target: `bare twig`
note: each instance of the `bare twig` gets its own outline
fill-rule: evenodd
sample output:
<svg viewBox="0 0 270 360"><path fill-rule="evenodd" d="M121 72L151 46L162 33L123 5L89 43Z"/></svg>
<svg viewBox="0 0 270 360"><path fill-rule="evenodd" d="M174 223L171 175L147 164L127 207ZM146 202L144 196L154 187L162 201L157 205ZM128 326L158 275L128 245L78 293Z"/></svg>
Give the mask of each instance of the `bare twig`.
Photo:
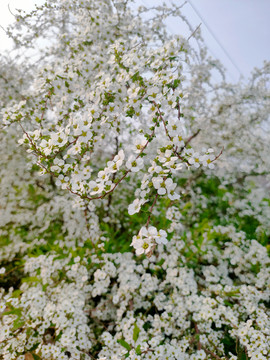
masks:
<svg viewBox="0 0 270 360"><path fill-rule="evenodd" d="M223 147L219 154L212 160L212 162L216 161L222 154L224 149L224 147Z"/></svg>
<svg viewBox="0 0 270 360"><path fill-rule="evenodd" d="M201 129L199 129L185 141L185 148L192 140L193 139L200 133Z"/></svg>
<svg viewBox="0 0 270 360"><path fill-rule="evenodd" d="M19 121L19 125L24 133L28 139L30 143L33 147L36 153L36 155L43 156L43 154L39 151L31 138L27 132L23 127Z"/></svg>
<svg viewBox="0 0 270 360"><path fill-rule="evenodd" d="M10 13L12 16L16 17L15 14L13 14L10 8L10 4L8 4L8 9Z"/></svg>
<svg viewBox="0 0 270 360"><path fill-rule="evenodd" d="M191 34L188 38L188 41L191 39L200 27L202 24L201 22Z"/></svg>
<svg viewBox="0 0 270 360"><path fill-rule="evenodd" d="M24 267L25 264L21 264L21 265L16 266L8 271L7 273L6 271L3 275L5 276L14 271L20 268Z"/></svg>
<svg viewBox="0 0 270 360"><path fill-rule="evenodd" d="M0 24L0 29L1 27L3 31L7 34L7 32L3 26L1 25Z"/></svg>
<svg viewBox="0 0 270 360"><path fill-rule="evenodd" d="M199 330L196 322L195 324L194 322L195 332L198 336L199 334ZM201 342L199 340L198 342L198 350L201 350L202 348Z"/></svg>
<svg viewBox="0 0 270 360"><path fill-rule="evenodd" d="M107 211L107 216L109 216L110 204L111 206L112 198L112 193L111 193L108 198ZM115 154L114 153L112 159L118 154L119 150L119 141L117 135L115 139L116 141L116 149ZM112 178L112 182L114 182L116 177L116 172L114 172Z"/></svg>
<svg viewBox="0 0 270 360"><path fill-rule="evenodd" d="M180 121L181 118L181 112L179 100L177 102L178 118Z"/></svg>
<svg viewBox="0 0 270 360"><path fill-rule="evenodd" d="M207 349L203 346L202 347L202 348L206 353L210 355L214 358L220 360L224 359L224 356L223 358L222 358L217 355L213 352ZM228 359L226 356L225 359L226 359L228 360Z"/></svg>
<svg viewBox="0 0 270 360"><path fill-rule="evenodd" d="M147 220L146 227L147 228L150 222L150 220L152 213L154 207L157 201L158 195L160 194L156 193L156 195L152 205L150 209L150 213Z"/></svg>

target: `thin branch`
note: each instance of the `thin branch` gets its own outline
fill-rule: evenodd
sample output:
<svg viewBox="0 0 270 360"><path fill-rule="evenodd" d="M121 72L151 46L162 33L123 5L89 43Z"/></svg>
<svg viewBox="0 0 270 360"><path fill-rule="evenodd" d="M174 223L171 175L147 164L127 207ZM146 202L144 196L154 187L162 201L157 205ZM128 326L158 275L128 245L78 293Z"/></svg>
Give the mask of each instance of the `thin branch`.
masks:
<svg viewBox="0 0 270 360"><path fill-rule="evenodd" d="M181 112L179 100L177 102L178 118L180 121L181 118Z"/></svg>
<svg viewBox="0 0 270 360"><path fill-rule="evenodd" d="M219 154L210 162L212 162L216 161L222 154L224 149L224 147L223 147Z"/></svg>
<svg viewBox="0 0 270 360"><path fill-rule="evenodd" d="M156 107L159 114L159 116L164 126L165 131L167 136L169 137L170 141L172 141L172 138L169 133L167 128L166 123L161 113L157 103L154 100L153 102Z"/></svg>
<svg viewBox="0 0 270 360"><path fill-rule="evenodd" d="M185 141L185 148L192 140L193 139L200 133L201 129L199 129Z"/></svg>
<svg viewBox="0 0 270 360"><path fill-rule="evenodd" d="M150 209L150 213L147 220L146 227L147 228L150 222L150 220L152 213L154 207L157 201L158 195L160 194L156 193L155 198L152 205Z"/></svg>
<svg viewBox="0 0 270 360"><path fill-rule="evenodd" d="M177 151L177 147L174 146L176 145L173 145L173 151L176 156L181 160L184 162L188 163L188 161L186 160L179 154L184 148L192 139L198 135L201 130L199 129L198 131L189 138L187 140L185 143L185 146L180 149L180 151ZM173 139L170 135L167 128L166 123L162 115L158 106L155 102L152 102L156 105L159 115L159 116L164 126L165 131L167 136L169 137L170 141L173 141Z"/></svg>
<svg viewBox="0 0 270 360"><path fill-rule="evenodd" d="M19 121L19 125L28 139L30 143L33 147L36 153L36 155L43 156L43 154L39 151L31 138L27 132L23 127Z"/></svg>
<svg viewBox="0 0 270 360"><path fill-rule="evenodd" d="M112 193L119 184L131 171L132 170L127 170L121 178L117 181L112 189L104 194L96 197L92 197L84 196L82 194L72 191L68 186L67 189L73 194L79 196L82 198L85 198L89 200L90 201L98 199L102 199L106 197L107 195ZM150 139L154 136L155 130L155 128L146 143L142 148L140 152L135 159L137 160L143 152L149 143Z"/></svg>
<svg viewBox="0 0 270 360"><path fill-rule="evenodd" d="M89 211L87 207L88 206L86 206L84 210L84 215L86 223L87 230L89 234L90 235L90 228L90 224L87 217L87 212ZM95 245L91 237L91 236L89 236L89 239L93 247L94 249L95 247ZM88 204L84 204L86 205Z"/></svg>
<svg viewBox="0 0 270 360"><path fill-rule="evenodd" d="M203 23L200 23L188 38L188 41L193 37L202 24Z"/></svg>
<svg viewBox="0 0 270 360"><path fill-rule="evenodd" d="M115 154L114 153L112 159L118 154L119 150L119 142L118 137L117 135L115 139L116 143L116 147ZM109 216L110 204L111 206L112 198L112 193L111 193L108 198L107 211L107 216ZM114 172L112 178L112 182L114 182L116 177L116 172Z"/></svg>
<svg viewBox="0 0 270 360"><path fill-rule="evenodd" d="M195 331L195 333L199 335L199 333L200 333L198 328L197 323L194 323ZM198 350L201 350L202 348L201 342L199 340L198 342Z"/></svg>
<svg viewBox="0 0 270 360"><path fill-rule="evenodd" d="M0 25L0 29L1 27L3 31L8 35L7 31L5 29L2 25Z"/></svg>
<svg viewBox="0 0 270 360"><path fill-rule="evenodd" d="M210 355L216 359L221 360L225 358L223 356L222 358L217 355L213 352L207 349L203 346L202 347L202 348L206 353ZM229 358L225 357L226 360L229 360L227 359Z"/></svg>
<svg viewBox="0 0 270 360"><path fill-rule="evenodd" d="M203 346L199 340L198 341L198 350L199 350L203 349L206 353L210 355L216 359L221 360L225 358L227 360L229 359L225 356L221 358L222 357L220 357L216 354L210 350L209 350ZM194 326L196 335L200 335L200 330L199 332L198 326L196 322L194 322Z"/></svg>
<svg viewBox="0 0 270 360"><path fill-rule="evenodd" d="M10 4L8 4L8 9L10 13L12 16L16 17L15 14L13 14L10 8Z"/></svg>
<svg viewBox="0 0 270 360"><path fill-rule="evenodd" d="M1 277L1 275L5 276L14 271L18 269L19 268L25 267L23 266L26 264L23 264L16 266L8 271L8 272L3 273L5 274L0 274Z"/></svg>

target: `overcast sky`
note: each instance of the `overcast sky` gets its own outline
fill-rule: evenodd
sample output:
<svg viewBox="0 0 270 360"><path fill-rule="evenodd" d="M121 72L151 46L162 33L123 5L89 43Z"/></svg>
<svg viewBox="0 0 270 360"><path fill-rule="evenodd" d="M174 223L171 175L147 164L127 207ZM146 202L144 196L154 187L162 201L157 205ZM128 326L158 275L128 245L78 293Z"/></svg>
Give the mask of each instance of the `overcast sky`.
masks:
<svg viewBox="0 0 270 360"><path fill-rule="evenodd" d="M194 28L202 23L201 27L203 35L212 55L220 59L227 69L229 80L238 81L241 72L246 78L255 66L259 67L263 64L263 60L270 60L270 0L188 0L182 9L182 11L192 24ZM8 9L8 3L12 12L16 8L21 8L25 10L31 10L35 3L40 4L45 0L0 0L0 25L5 28L9 23L13 21L13 17ZM6 49L10 49L12 46L4 31L0 28L0 51L2 52ZM171 21L168 29L172 32L182 34L183 30L177 21ZM137 4L152 5L163 1L155 0L136 0ZM185 0L175 0L175 4L182 4ZM166 0L165 3L170 3L170 0Z"/></svg>

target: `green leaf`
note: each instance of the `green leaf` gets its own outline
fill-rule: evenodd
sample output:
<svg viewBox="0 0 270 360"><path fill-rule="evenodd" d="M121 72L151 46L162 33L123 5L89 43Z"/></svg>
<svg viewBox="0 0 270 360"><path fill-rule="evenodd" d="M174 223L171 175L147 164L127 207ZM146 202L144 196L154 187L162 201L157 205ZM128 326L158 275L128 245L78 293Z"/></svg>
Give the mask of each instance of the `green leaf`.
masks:
<svg viewBox="0 0 270 360"><path fill-rule="evenodd" d="M16 290L12 293L12 297L14 298L18 298L21 294L23 292L19 289Z"/></svg>
<svg viewBox="0 0 270 360"><path fill-rule="evenodd" d="M21 310L19 309L13 309L8 311L7 311L2 314L3 315L8 315L13 314L18 316L19 318L21 315Z"/></svg>
<svg viewBox="0 0 270 360"><path fill-rule="evenodd" d="M158 266L162 266L165 261L165 259L163 258L158 262L155 264Z"/></svg>
<svg viewBox="0 0 270 360"><path fill-rule="evenodd" d="M23 278L22 280L23 284L25 282L41 282L41 279L37 278L39 277L33 276L31 277Z"/></svg>
<svg viewBox="0 0 270 360"><path fill-rule="evenodd" d="M31 353L36 350L38 347L40 343L41 342L38 342L32 346L29 350L34 358L34 354ZM35 356L37 356L36 354Z"/></svg>
<svg viewBox="0 0 270 360"><path fill-rule="evenodd" d="M133 335L133 339L136 344L136 340L137 341L139 336L140 330L136 323L134 325Z"/></svg>
<svg viewBox="0 0 270 360"><path fill-rule="evenodd" d="M128 117L132 117L135 113L135 109L132 107L130 107L126 112L126 116Z"/></svg>
<svg viewBox="0 0 270 360"><path fill-rule="evenodd" d="M133 348L123 339L120 339L116 341L122 346L129 351Z"/></svg>
<svg viewBox="0 0 270 360"><path fill-rule="evenodd" d="M35 360L41 360L41 358L37 355L32 353L32 355L34 359Z"/></svg>
<svg viewBox="0 0 270 360"><path fill-rule="evenodd" d="M138 345L135 350L135 351L137 355L141 355L141 348L140 350L141 346L142 345Z"/></svg>
<svg viewBox="0 0 270 360"><path fill-rule="evenodd" d="M14 331L22 327L25 323L25 321L21 321L20 319L22 318L19 317L14 321L12 330Z"/></svg>
<svg viewBox="0 0 270 360"><path fill-rule="evenodd" d="M246 354L244 354L246 353L241 351L237 356L237 360L248 360L248 358Z"/></svg>

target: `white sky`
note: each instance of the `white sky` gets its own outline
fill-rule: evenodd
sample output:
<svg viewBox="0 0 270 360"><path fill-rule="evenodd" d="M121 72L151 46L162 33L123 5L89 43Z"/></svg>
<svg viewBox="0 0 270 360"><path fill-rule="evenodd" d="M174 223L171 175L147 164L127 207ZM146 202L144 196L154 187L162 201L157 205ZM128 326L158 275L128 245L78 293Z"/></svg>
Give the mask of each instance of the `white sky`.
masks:
<svg viewBox="0 0 270 360"><path fill-rule="evenodd" d="M270 60L270 0L190 0L205 22L225 49L241 72L246 78L255 66L259 67L263 64L263 60ZM219 58L228 70L229 79L234 81L238 80L240 73L227 56L189 3L183 7L182 11L192 24L194 28L202 22L201 29L207 45L213 56ZM35 3L42 4L45 0L0 0L0 25L5 28L9 23L13 21L13 17L8 9L8 3L12 12L17 8L21 8L25 10L31 10ZM0 53L7 49L11 49L12 45L4 32L0 27ZM179 25L179 22L172 20L169 25L169 31L182 34L183 30ZM136 0L137 4L151 5L163 2L160 0ZM185 0L173 0L177 4L182 4ZM166 3L170 3L170 0L165 0Z"/></svg>

